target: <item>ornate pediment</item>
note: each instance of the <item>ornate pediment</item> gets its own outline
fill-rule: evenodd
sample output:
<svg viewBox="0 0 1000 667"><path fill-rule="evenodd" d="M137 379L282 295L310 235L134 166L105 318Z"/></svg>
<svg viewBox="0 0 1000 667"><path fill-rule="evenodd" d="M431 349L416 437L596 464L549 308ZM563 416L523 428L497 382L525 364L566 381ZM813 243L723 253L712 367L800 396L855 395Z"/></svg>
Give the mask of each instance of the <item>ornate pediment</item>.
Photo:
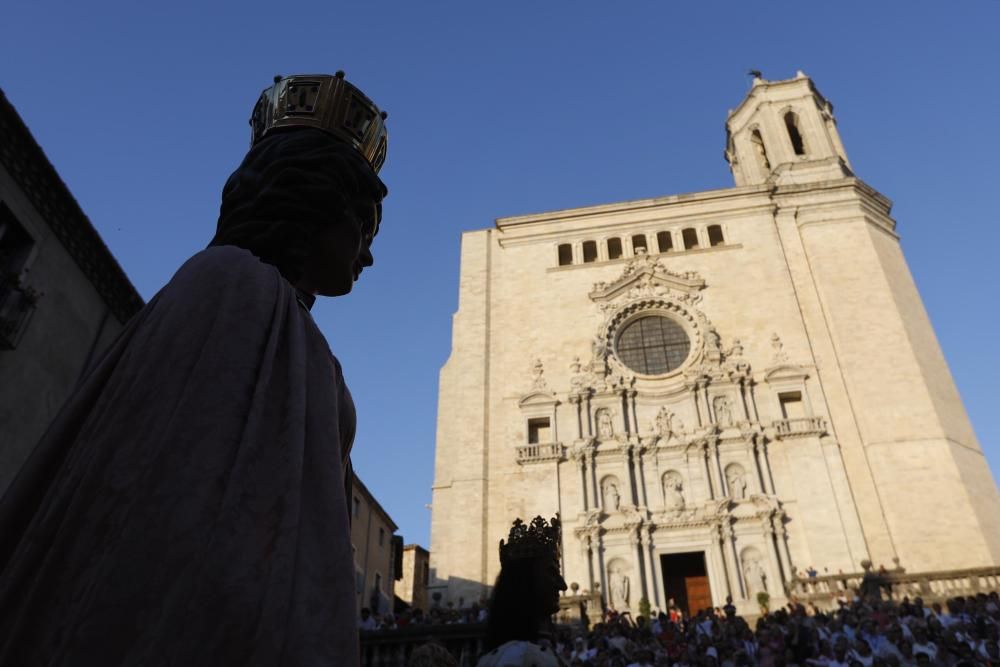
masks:
<svg viewBox="0 0 1000 667"><path fill-rule="evenodd" d="M534 391L521 397L518 402L519 407L523 408L533 406L545 406L558 405L560 402L555 394L545 391Z"/></svg>
<svg viewBox="0 0 1000 667"><path fill-rule="evenodd" d="M767 369L764 376L764 381L769 383L781 381L803 381L810 377L806 368L798 365L788 364L782 364L768 369Z"/></svg>
<svg viewBox="0 0 1000 667"><path fill-rule="evenodd" d="M589 296L595 302L609 301L623 295L633 298L653 296L666 296L672 292L681 295L695 295L705 287L705 282L696 272L676 273L668 270L660 261L659 257L652 257L640 248L635 257L627 263L621 277L611 282L596 282Z"/></svg>

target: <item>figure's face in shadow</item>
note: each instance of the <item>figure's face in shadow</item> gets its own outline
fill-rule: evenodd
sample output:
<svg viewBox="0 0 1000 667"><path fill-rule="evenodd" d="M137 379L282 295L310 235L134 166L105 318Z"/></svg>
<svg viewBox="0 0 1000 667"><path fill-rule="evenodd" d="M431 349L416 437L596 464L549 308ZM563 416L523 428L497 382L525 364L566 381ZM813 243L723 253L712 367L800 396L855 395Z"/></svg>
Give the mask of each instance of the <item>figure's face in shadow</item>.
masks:
<svg viewBox="0 0 1000 667"><path fill-rule="evenodd" d="M535 560L535 581L537 582L538 608L544 609L547 616L557 613L559 609L560 592L567 590L567 586L561 574L558 559L540 558Z"/></svg>
<svg viewBox="0 0 1000 667"><path fill-rule="evenodd" d="M296 286L306 292L326 296L337 296L349 293L365 267L372 266L374 261L371 246L377 227L377 206L373 200L357 201L346 210L338 213L336 218L313 241L309 249L302 275Z"/></svg>

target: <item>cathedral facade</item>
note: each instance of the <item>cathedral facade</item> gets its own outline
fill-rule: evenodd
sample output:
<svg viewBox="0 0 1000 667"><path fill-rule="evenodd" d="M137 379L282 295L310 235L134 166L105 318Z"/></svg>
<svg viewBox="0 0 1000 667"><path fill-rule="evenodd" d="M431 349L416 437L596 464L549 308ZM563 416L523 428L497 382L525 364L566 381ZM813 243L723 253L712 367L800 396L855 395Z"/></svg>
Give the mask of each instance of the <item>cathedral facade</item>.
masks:
<svg viewBox="0 0 1000 667"><path fill-rule="evenodd" d="M756 609L758 593L779 601L796 571L856 572L862 560L915 572L1000 564L1000 497L903 256L889 200L853 174L829 104L801 72L793 79L771 82L759 79L728 119L726 156L736 182L733 188L499 219L494 228L469 232L462 237L459 307L453 322L452 353L441 372L431 537L431 592L457 604L481 598L499 571L497 548L515 517L561 516L563 568L566 581L588 591L600 590L609 606L637 611L642 597L661 610L671 601L692 611L732 598L742 610Z"/></svg>

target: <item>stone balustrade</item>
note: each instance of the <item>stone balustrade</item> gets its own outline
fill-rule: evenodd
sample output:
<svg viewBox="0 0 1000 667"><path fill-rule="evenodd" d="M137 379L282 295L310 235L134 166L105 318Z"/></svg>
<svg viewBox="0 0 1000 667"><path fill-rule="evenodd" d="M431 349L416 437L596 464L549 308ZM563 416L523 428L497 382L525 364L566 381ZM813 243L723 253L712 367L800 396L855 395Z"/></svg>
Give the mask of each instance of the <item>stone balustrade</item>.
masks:
<svg viewBox="0 0 1000 667"><path fill-rule="evenodd" d="M556 461L562 459L562 445L559 443L532 443L534 444L521 445L517 446L517 462L521 464L549 461Z"/></svg>
<svg viewBox="0 0 1000 667"><path fill-rule="evenodd" d="M779 438L786 438L803 437L816 435L820 435L826 432L825 420L822 417L814 416L812 417L804 417L776 420L773 424L776 436Z"/></svg>
<svg viewBox="0 0 1000 667"><path fill-rule="evenodd" d="M558 625L573 626L589 625L601 621L603 613L600 594L595 592L594 593L568 594L560 596L560 610L555 617L555 621Z"/></svg>
<svg viewBox="0 0 1000 667"><path fill-rule="evenodd" d="M943 602L952 597L974 595L981 592L1000 591L1000 567L979 568L915 573L909 573L901 569L891 570L882 576L886 585L883 591L883 597L899 602L906 597L910 598L921 597L925 603ZM788 584L790 595L801 602L811 602L819 607L833 607L840 596L852 598L862 582L864 572L796 578Z"/></svg>
<svg viewBox="0 0 1000 667"><path fill-rule="evenodd" d="M391 630L361 631L360 635L361 645L361 667L406 667L413 650L422 645L432 641L442 645L457 659L459 667L473 667L481 654L486 631L486 624L425 625L410 626Z"/></svg>
<svg viewBox="0 0 1000 667"><path fill-rule="evenodd" d="M417 647L432 641L445 647L458 661L459 667L471 667L475 665L482 651L486 632L486 623L468 623L441 625L417 625L390 630L360 631L362 658L360 667L406 667L412 653ZM598 592L577 594L568 594L560 596L560 610L554 619L558 625L578 626L583 623L585 614L590 625L601 620L602 614L601 598Z"/></svg>

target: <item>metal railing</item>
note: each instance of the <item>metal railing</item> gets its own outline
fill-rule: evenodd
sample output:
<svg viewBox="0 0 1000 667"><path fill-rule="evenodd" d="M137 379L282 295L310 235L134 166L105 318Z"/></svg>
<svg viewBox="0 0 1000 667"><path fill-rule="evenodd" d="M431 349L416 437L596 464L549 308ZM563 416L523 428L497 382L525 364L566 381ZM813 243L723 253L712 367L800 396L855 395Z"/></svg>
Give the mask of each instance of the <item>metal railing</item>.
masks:
<svg viewBox="0 0 1000 667"><path fill-rule="evenodd" d="M427 643L434 642L445 647L458 662L459 667L473 667L482 653L486 630L486 623L467 623L442 625L417 625L388 630L364 631L360 632L362 667L406 667L414 650ZM576 595L564 595L560 597L560 610L554 620L559 625L579 627L586 617L590 624L600 622L602 615L601 596L595 592Z"/></svg>
<svg viewBox="0 0 1000 667"><path fill-rule="evenodd" d="M445 647L458 662L459 667L474 667L481 653L486 630L485 623L470 624L438 625L418 625L389 630L360 631L362 667L406 667L413 651L417 648L429 642L435 642Z"/></svg>

